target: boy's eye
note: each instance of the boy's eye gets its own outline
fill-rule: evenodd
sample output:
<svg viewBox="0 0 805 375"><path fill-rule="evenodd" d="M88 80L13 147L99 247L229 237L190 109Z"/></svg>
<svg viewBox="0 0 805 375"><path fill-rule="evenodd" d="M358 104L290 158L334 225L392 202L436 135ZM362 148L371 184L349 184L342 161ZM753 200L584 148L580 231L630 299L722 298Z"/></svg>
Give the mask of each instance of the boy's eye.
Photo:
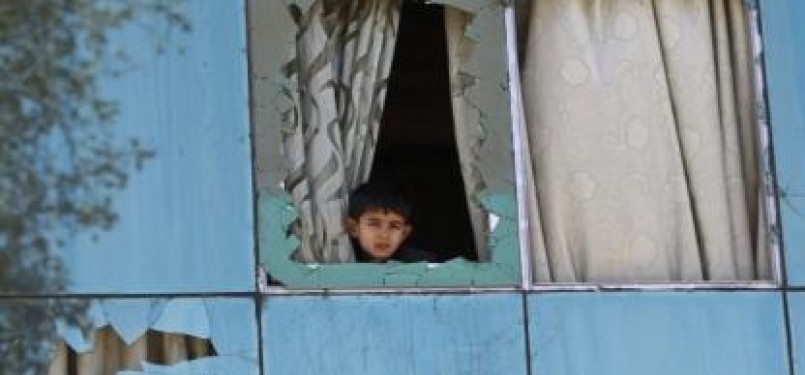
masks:
<svg viewBox="0 0 805 375"><path fill-rule="evenodd" d="M402 229L402 225L398 223L391 223L389 226L390 229L395 230L400 230Z"/></svg>

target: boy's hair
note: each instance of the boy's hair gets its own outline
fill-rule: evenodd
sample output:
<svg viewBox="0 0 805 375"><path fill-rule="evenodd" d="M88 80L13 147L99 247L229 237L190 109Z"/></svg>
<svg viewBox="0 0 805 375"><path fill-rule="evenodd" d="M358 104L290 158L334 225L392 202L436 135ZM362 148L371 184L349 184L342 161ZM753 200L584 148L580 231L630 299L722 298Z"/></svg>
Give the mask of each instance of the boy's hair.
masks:
<svg viewBox="0 0 805 375"><path fill-rule="evenodd" d="M348 211L348 216L353 219L357 219L364 213L371 210L380 210L393 212L403 217L406 222L410 222L411 216L411 209L400 189L393 185L378 183L365 183L353 191L349 198Z"/></svg>

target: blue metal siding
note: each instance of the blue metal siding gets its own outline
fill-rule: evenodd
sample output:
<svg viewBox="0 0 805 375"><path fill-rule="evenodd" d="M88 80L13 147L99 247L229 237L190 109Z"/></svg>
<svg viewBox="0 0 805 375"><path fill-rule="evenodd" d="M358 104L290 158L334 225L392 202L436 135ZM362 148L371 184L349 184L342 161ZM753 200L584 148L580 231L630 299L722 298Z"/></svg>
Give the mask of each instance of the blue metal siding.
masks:
<svg viewBox="0 0 805 375"><path fill-rule="evenodd" d="M165 37L157 32L166 25L152 24L135 24L109 36L110 44L120 48L131 57L118 77L102 76L101 87L107 96L118 102L121 111L115 122L115 133L122 141L135 136L156 153L139 172L132 172L128 188L116 196L115 208L121 219L111 231L98 234L98 241L83 236L63 252L73 282L68 291L82 293L156 293L244 291L253 290L255 273L248 104L248 85L244 5L239 1L193 1L186 8L191 31L186 34L175 30ZM156 41L166 43L163 55L156 52Z"/></svg>
<svg viewBox="0 0 805 375"><path fill-rule="evenodd" d="M263 311L263 329L265 372L269 374L320 375L388 374L392 375L441 374L448 375L465 374L484 375L493 374L526 375L524 324L520 294L428 295L298 296L269 296Z"/></svg>
<svg viewBox="0 0 805 375"><path fill-rule="evenodd" d="M685 374L708 375L726 374L737 375L788 375L781 295L776 292L612 292L608 293L568 293L529 296L531 355L534 373L542 375L630 375L634 374L671 375Z"/></svg>

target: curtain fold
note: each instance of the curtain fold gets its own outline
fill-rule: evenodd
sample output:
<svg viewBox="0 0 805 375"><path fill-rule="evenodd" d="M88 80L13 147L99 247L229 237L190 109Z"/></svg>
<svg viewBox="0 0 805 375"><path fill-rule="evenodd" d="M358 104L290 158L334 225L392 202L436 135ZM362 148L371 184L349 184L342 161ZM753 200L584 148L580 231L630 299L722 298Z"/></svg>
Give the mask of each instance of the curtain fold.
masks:
<svg viewBox="0 0 805 375"><path fill-rule="evenodd" d="M530 157L530 214L533 270L537 281L592 282L734 280L768 279L770 275L765 246L757 149L756 122L747 12L741 0L686 1L570 0L543 0L531 3L522 75Z"/></svg>
<svg viewBox="0 0 805 375"><path fill-rule="evenodd" d="M467 62L474 51L475 41L465 36L465 30L474 15L450 6L444 6L444 22L445 26L452 110L456 141L467 202L468 211L474 235L475 247L478 252L478 259L483 261L489 258L486 241L488 236L488 218L480 203L478 197L481 191L485 188L478 165L479 159L479 148L484 138L484 130L480 126L481 113L478 107L469 101L466 95L467 82L472 77L467 77L462 68Z"/></svg>
<svg viewBox="0 0 805 375"><path fill-rule="evenodd" d="M298 28L295 48L285 72L297 85L297 92L292 93L296 109L296 118L287 120L282 146L288 172L284 179L285 189L290 192L299 212L299 223L292 229L302 244L295 256L298 261L333 263L353 261L354 257L342 224L349 191L368 179L371 168L399 21L400 0L345 1L328 1L318 0L306 12L293 14Z"/></svg>

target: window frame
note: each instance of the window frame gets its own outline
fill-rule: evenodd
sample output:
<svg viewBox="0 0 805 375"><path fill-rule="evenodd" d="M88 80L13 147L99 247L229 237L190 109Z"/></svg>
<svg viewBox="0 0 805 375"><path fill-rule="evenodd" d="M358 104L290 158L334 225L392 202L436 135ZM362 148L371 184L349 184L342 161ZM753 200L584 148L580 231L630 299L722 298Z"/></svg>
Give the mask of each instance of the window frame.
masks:
<svg viewBox="0 0 805 375"><path fill-rule="evenodd" d="M282 77L269 77L270 72L278 72L283 58L269 52L291 47L293 34L279 32L286 27L293 27L289 20L277 15L283 14L281 2L249 0L248 5L249 34L290 36L291 40L270 40L258 46L250 37L249 49L253 136L257 226L258 272L267 274L259 282L261 291L293 289L343 289L352 290L364 288L451 288L455 287L480 288L512 288L521 285L521 269L516 194L516 188L508 178L496 182L496 186L509 184L512 192L486 191L480 199L495 223L491 225L489 239L491 258L488 262L472 262L460 259L439 263L395 263L378 264L356 263L326 264L305 264L290 259L299 243L287 230L297 217L289 194L283 190L280 175L282 159L280 144L279 116L273 102L261 103L257 98L277 98L283 86ZM481 52L473 54L473 63L495 73L489 81L505 89L509 88L507 65L508 56L505 47L506 29L505 12L511 5L489 0L460 1L445 0L432 3L453 6L476 15L466 28L466 34L478 41L478 48ZM510 106L498 110L506 121L498 125L511 146L513 123ZM480 35L477 30L481 21L496 23L487 26L499 31L493 35ZM509 166L512 181L517 174L516 165L512 160ZM266 279L277 280L282 286L278 288L269 284ZM483 54L491 48L500 50L497 55ZM270 22L262 21L259 15L270 15ZM497 64L490 67L489 58L498 58ZM500 98L491 93L483 92L481 96ZM305 2L293 0L293 5L304 6ZM502 99L510 103L512 92L508 89L509 97ZM475 60L486 59L483 63Z"/></svg>

